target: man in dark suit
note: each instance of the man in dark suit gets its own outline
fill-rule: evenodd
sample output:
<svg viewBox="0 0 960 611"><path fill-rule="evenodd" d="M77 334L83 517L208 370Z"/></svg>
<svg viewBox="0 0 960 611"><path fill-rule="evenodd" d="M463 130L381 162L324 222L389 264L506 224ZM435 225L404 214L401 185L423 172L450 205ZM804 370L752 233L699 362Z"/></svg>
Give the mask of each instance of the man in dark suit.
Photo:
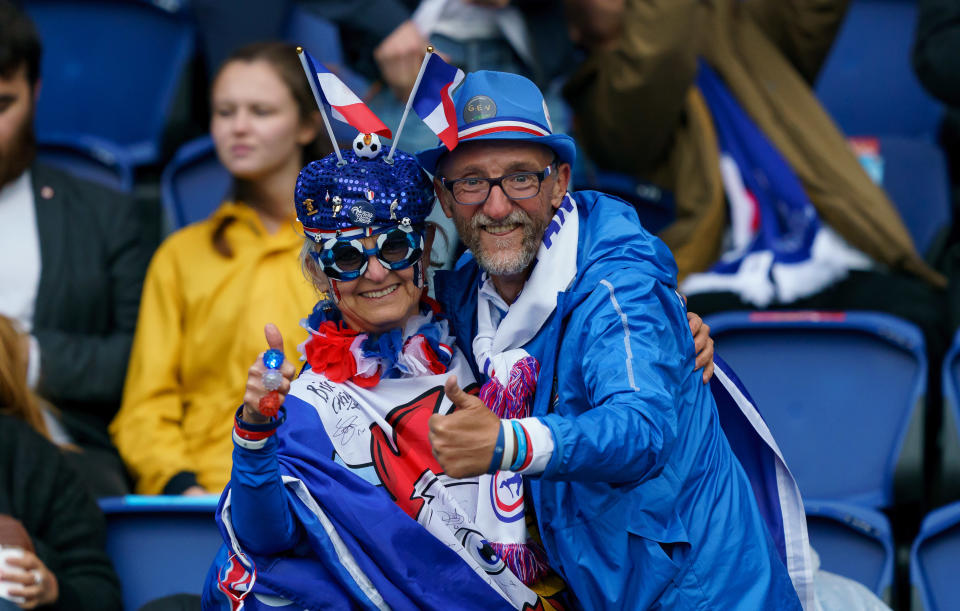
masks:
<svg viewBox="0 0 960 611"><path fill-rule="evenodd" d="M77 462L99 496L126 492L125 470L110 443L106 428L119 406L128 357L137 318L142 281L153 246L142 241L141 218L131 198L36 163L33 123L36 99L40 89L39 69L42 46L32 23L24 13L6 0L0 0L0 313L18 321L24 333L24 346L29 355L28 379L38 394L56 406L60 419L48 419L55 439L81 447Z"/></svg>

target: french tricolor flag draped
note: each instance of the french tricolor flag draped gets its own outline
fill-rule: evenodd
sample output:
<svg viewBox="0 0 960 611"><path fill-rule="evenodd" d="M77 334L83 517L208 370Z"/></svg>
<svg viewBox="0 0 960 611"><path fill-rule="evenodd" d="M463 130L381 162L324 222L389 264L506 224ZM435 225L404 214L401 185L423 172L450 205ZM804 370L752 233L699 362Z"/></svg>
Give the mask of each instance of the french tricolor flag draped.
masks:
<svg viewBox="0 0 960 611"><path fill-rule="evenodd" d="M465 76L463 71L446 63L436 53L429 53L412 104L415 111L428 127L435 133L449 150L454 149L458 142L456 112L451 96L451 91L458 86Z"/></svg>
<svg viewBox="0 0 960 611"><path fill-rule="evenodd" d="M392 133L378 117L333 73L304 50L303 53L310 67L310 73L314 80L320 99L333 118L352 126L362 133L375 134L388 138L392 138Z"/></svg>
<svg viewBox="0 0 960 611"><path fill-rule="evenodd" d="M717 406L721 427L749 480L761 514L780 557L787 569L804 609L812 610L820 606L814 602L813 567L802 497L778 446L752 398L737 376L720 357L714 355L715 373L709 384Z"/></svg>

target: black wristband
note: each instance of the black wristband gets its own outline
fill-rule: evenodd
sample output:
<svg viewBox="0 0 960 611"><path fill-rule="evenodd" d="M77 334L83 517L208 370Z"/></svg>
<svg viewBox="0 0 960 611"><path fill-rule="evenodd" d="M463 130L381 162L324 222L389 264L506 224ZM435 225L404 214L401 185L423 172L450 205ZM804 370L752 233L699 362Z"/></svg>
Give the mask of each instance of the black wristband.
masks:
<svg viewBox="0 0 960 611"><path fill-rule="evenodd" d="M243 420L242 417L244 407L242 404L238 409L235 415L235 424L238 429L253 432L265 432L274 430L280 426L286 420L286 411L284 406L280 406L277 416L273 417L268 421L264 423L249 423Z"/></svg>

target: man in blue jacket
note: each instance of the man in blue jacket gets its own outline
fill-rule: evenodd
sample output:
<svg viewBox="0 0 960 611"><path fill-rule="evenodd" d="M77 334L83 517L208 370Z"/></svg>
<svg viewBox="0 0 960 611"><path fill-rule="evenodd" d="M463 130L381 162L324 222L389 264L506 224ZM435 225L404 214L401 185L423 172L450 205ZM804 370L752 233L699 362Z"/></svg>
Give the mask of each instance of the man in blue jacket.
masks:
<svg viewBox="0 0 960 611"><path fill-rule="evenodd" d="M480 399L463 393L451 379L445 390L459 409L450 415L431 417L430 437L436 458L449 476L462 478L499 470L505 480L490 493L510 495L520 473L527 491L524 506L494 503L505 529L525 512L534 512L550 566L561 574L584 608L798 609L801 602L763 521L747 477L721 429L713 396L694 369L694 350L683 301L676 292L676 266L666 246L642 228L633 209L621 200L595 192L567 193L575 145L568 136L553 134L541 93L528 79L505 73L479 72L468 75L454 98L460 144L451 152L440 146L417 154L422 166L435 177L436 194L470 251L453 272L437 277L437 295L447 310L459 345L485 383Z"/></svg>

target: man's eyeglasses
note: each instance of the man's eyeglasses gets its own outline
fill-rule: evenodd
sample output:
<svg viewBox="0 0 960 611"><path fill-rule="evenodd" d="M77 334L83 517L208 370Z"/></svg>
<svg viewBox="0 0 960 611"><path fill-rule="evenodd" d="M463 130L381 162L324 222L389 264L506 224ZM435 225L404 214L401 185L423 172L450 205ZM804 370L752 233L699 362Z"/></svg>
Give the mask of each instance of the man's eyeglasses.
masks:
<svg viewBox="0 0 960 611"><path fill-rule="evenodd" d="M377 236L376 247L372 249L366 249L360 239L340 240L333 238L324 241L321 252L311 251L311 255L318 264L322 266L324 273L330 278L342 281L351 281L357 279L366 271L370 256L375 256L384 267L391 270L402 270L414 264L423 254L423 234L410 227L401 226L390 230Z"/></svg>
<svg viewBox="0 0 960 611"><path fill-rule="evenodd" d="M508 198L516 200L532 198L538 195L543 181L553 173L553 163L540 172L521 172L510 174L495 178L470 177L451 180L441 177L441 184L451 192L456 202L463 205L481 205L487 200L493 186L499 186Z"/></svg>

